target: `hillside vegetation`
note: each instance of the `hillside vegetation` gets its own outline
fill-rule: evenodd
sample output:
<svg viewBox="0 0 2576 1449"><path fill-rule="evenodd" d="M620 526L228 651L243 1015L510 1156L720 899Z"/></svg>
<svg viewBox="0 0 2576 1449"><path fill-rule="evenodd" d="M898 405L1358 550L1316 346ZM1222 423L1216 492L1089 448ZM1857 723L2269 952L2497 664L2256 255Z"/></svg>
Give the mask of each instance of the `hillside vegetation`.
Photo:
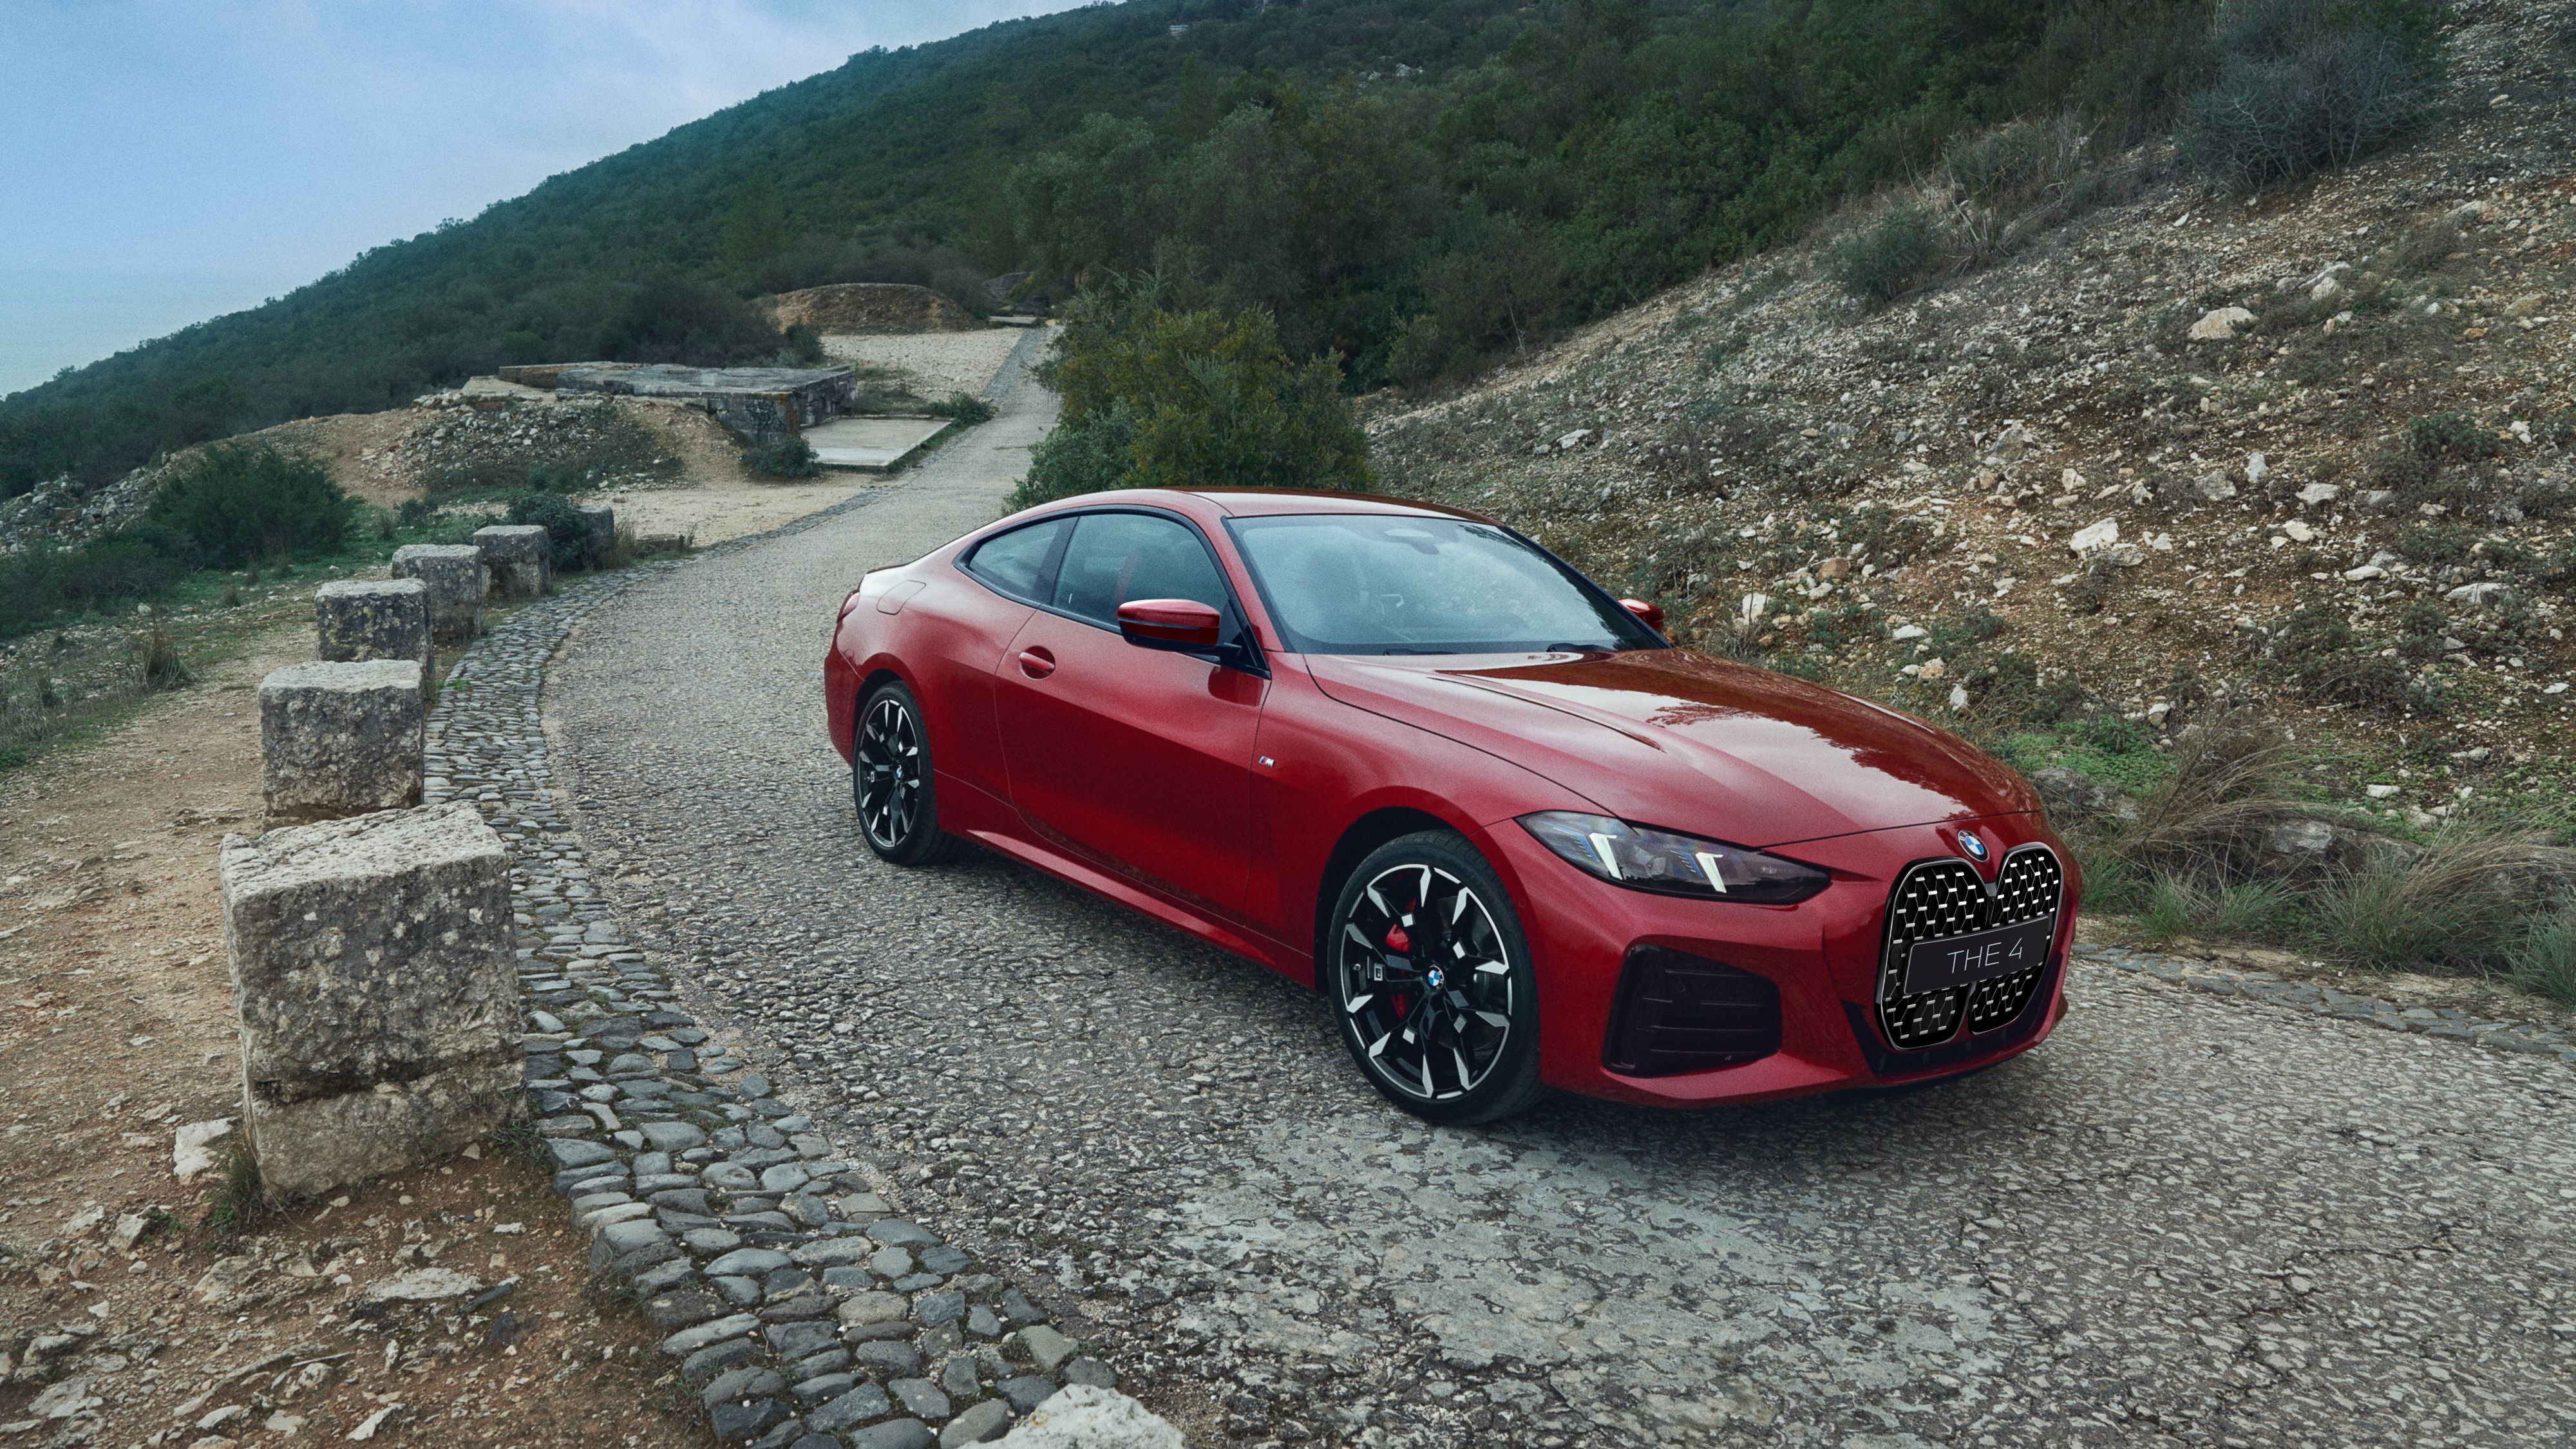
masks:
<svg viewBox="0 0 2576 1449"><path fill-rule="evenodd" d="M1958 129L2073 103L2125 134L2160 122L2203 57L2208 7L2199 0L1864 0L1779 6L1701 0L1302 0L1140 0L1001 25L903 52L874 52L573 172L467 220L376 249L295 294L115 356L0 403L0 495L69 472L100 483L168 449L299 416L380 409L501 363L576 356L720 363L767 357L786 345L746 298L835 281L918 281L982 306L984 277L1030 267L1056 296L1091 274L1159 268L1203 288L1210 306L1267 309L1291 355L1340 351L1350 387L1455 374L1746 250L1789 238L1838 197L1924 165Z"/></svg>
<svg viewBox="0 0 2576 1449"><path fill-rule="evenodd" d="M2174 930L2274 940L2361 964L2509 970L2576 1002L2576 881L2569 837L2576 694L2576 193L2568 27L2550 7L2497 0L2468 9L2440 33L2448 61L2421 143L2286 189L2242 195L2158 140L2125 150L2036 121L1966 139L1944 167L1844 214L1809 241L1703 275L1446 396L1365 400L1381 486L1499 514L1622 590L1660 601L1687 642L1875 697L1968 734L2040 776L2057 819L2091 848L2097 901ZM1979 158L2002 153L2051 182L1975 187ZM1892 281L1874 264L1897 227L1919 239Z"/></svg>

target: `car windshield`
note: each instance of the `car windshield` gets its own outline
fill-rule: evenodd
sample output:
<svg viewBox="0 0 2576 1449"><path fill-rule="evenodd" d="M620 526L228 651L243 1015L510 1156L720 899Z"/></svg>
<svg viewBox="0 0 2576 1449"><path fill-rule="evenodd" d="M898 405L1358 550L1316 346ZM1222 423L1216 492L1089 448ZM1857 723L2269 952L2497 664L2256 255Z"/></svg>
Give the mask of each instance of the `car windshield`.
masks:
<svg viewBox="0 0 2576 1449"><path fill-rule="evenodd" d="M1458 519L1359 514L1315 514L1233 519L1228 526L1290 650L1318 654L1440 654L1661 648L1653 632L1550 555L1501 527Z"/></svg>

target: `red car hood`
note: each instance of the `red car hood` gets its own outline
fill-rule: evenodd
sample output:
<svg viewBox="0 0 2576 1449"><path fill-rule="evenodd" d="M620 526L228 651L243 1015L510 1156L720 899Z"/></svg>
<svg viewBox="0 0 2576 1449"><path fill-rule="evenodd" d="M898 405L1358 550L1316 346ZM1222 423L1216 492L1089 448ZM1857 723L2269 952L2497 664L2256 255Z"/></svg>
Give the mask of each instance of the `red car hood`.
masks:
<svg viewBox="0 0 2576 1449"><path fill-rule="evenodd" d="M1587 656L1309 656L1305 661L1321 689L1339 701L1444 735L1529 768L1622 818L1760 847L1872 830L2038 809L2038 799L2018 774L1950 735L1899 714L1805 681L1676 649Z"/></svg>

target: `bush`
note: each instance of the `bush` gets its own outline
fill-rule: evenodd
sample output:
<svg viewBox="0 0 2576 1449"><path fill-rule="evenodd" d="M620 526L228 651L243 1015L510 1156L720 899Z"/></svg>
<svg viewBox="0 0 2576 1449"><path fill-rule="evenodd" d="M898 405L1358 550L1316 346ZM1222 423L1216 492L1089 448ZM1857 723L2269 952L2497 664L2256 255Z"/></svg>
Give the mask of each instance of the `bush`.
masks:
<svg viewBox="0 0 2576 1449"><path fill-rule="evenodd" d="M315 458L265 445L216 444L163 485L149 509L149 520L175 528L215 563L229 563L341 542L356 505Z"/></svg>
<svg viewBox="0 0 2576 1449"><path fill-rule="evenodd" d="M2493 456L2503 448L2501 438L2480 426L2470 415L2456 411L2413 417L2407 425L2407 442L2414 453L2427 460L2450 459L2479 461Z"/></svg>
<svg viewBox="0 0 2576 1449"><path fill-rule="evenodd" d="M946 401L927 404L927 410L935 415L948 417L963 425L974 425L988 421L996 414L993 406L979 397L962 391L953 393Z"/></svg>
<svg viewBox="0 0 2576 1449"><path fill-rule="evenodd" d="M2576 1006L2576 910L2563 910L2554 915L2534 918L2529 924L2522 940L2507 954L2511 974L2518 983L2563 1005Z"/></svg>
<svg viewBox="0 0 2576 1449"><path fill-rule="evenodd" d="M778 442L756 445L740 453L740 464L754 476L777 478L805 478L815 476L819 468L814 449L800 436L790 436Z"/></svg>
<svg viewBox="0 0 2576 1449"><path fill-rule="evenodd" d="M1151 282L1140 292L1113 289L1084 294L1066 309L1068 322L1040 376L1064 397L1063 431L1076 435L1034 457L1030 477L1015 496L1029 502L1108 487L1362 489L1373 483L1365 440L1340 389L1341 369L1331 355L1292 364L1266 311L1164 310Z"/></svg>
<svg viewBox="0 0 2576 1449"><path fill-rule="evenodd" d="M2212 40L2220 61L2214 83L2186 100L2176 142L2184 163L2220 185L2247 190L2294 182L2356 161L2408 131L2428 107L2435 68L2432 28L2441 8L2431 0L2226 0L2212 19Z"/></svg>
<svg viewBox="0 0 2576 1449"><path fill-rule="evenodd" d="M1907 199L1889 206L1874 222L1832 244L1823 261L1828 274L1850 295L1874 305L1883 305L1933 277L1947 261L1947 245L1937 217L1921 203Z"/></svg>
<svg viewBox="0 0 2576 1449"><path fill-rule="evenodd" d="M1130 450L1135 434L1135 412L1127 403L1119 401L1093 413L1080 425L1058 425L1034 447L1030 471L1011 496L1008 507L1017 510L1057 499L1122 488L1130 465Z"/></svg>
<svg viewBox="0 0 2576 1449"><path fill-rule="evenodd" d="M511 524L545 526L549 536L554 568L559 571L577 571L594 566L589 530L582 515L569 500L552 492L531 492L512 499L506 517Z"/></svg>

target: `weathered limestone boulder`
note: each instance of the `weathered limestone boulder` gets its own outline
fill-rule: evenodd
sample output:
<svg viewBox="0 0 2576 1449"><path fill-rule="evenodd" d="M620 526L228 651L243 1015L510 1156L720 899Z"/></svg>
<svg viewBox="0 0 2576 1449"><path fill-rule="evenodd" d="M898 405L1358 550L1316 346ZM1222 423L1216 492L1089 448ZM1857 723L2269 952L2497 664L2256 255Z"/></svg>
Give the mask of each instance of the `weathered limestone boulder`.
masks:
<svg viewBox="0 0 2576 1449"><path fill-rule="evenodd" d="M421 666L416 659L319 663L293 665L268 675L260 685L263 792L272 821L306 821L349 816L418 804L423 790L425 721Z"/></svg>
<svg viewBox="0 0 2576 1449"><path fill-rule="evenodd" d="M409 545L396 550L390 565L393 578L419 580L428 590L433 631L444 640L468 639L480 632L483 605L489 586L489 572L481 549L473 545Z"/></svg>
<svg viewBox="0 0 2576 1449"><path fill-rule="evenodd" d="M592 567L614 544L616 520L614 507L604 504L582 504L575 507L584 525L584 561Z"/></svg>
<svg viewBox="0 0 2576 1449"><path fill-rule="evenodd" d="M225 930L240 1023L246 1134L270 1199L323 1191L452 1151L482 1137L505 1119L517 1098L522 1071L506 848L473 807L462 802L273 831L255 840L227 836L219 859Z"/></svg>
<svg viewBox="0 0 2576 1449"><path fill-rule="evenodd" d="M428 688L434 663L428 588L418 579L336 580L323 584L316 592L316 619L320 659L332 662L358 662L376 660L410 660L419 663L423 689Z"/></svg>
<svg viewBox="0 0 2576 1449"><path fill-rule="evenodd" d="M489 570L494 591L506 597L534 598L543 596L550 584L552 539L545 528L538 525L494 525L477 529L472 537Z"/></svg>

